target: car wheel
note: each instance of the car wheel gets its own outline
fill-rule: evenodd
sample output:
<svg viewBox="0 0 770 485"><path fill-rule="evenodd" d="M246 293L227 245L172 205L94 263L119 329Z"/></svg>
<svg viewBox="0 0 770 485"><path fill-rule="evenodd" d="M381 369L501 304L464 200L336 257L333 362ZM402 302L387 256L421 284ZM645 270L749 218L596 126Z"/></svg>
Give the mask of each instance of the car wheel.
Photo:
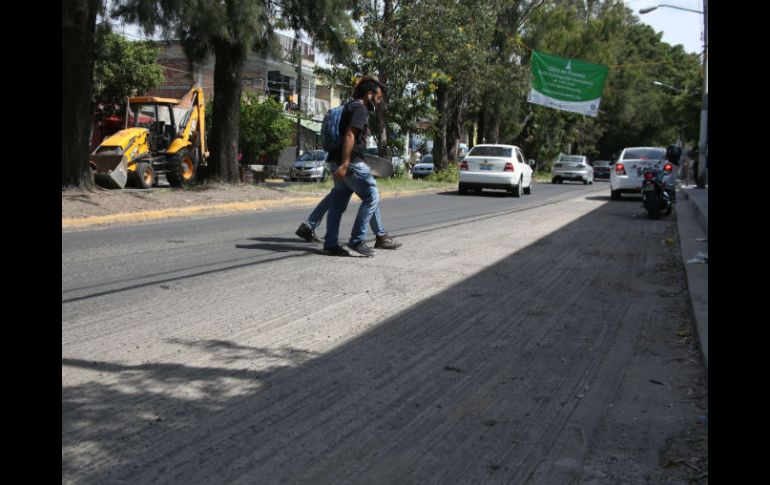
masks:
<svg viewBox="0 0 770 485"><path fill-rule="evenodd" d="M621 198L621 194L619 190L611 190L611 200L620 200Z"/></svg>
<svg viewBox="0 0 770 485"><path fill-rule="evenodd" d="M558 183L558 179L556 178L552 178L551 183L555 184Z"/></svg>
<svg viewBox="0 0 770 485"><path fill-rule="evenodd" d="M532 178L528 187L524 188L524 191L523 191L525 195L531 195L532 193L532 186L534 182L534 181Z"/></svg>
<svg viewBox="0 0 770 485"><path fill-rule="evenodd" d="M520 179L518 184L513 188L513 197L521 197L522 193L522 191L523 179Z"/></svg>
<svg viewBox="0 0 770 485"><path fill-rule="evenodd" d="M467 186L465 186L465 184L460 183L462 184L459 184L458 191L460 195L466 195L468 192Z"/></svg>

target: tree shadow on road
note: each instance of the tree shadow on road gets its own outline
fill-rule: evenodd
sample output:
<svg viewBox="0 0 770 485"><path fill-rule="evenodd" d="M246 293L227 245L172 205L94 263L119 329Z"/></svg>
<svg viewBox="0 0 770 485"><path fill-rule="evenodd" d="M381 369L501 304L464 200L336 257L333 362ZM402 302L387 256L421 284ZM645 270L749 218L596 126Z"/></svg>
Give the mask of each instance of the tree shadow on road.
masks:
<svg viewBox="0 0 770 485"><path fill-rule="evenodd" d="M273 348L253 347L234 340L167 339L180 353L163 356L163 362L131 364L62 357L62 367L87 371L85 382L62 385L62 481L84 483L366 483L456 483L485 482L524 483L561 441L573 439L569 423L581 403L606 414L617 396L611 392L597 394L597 389L618 389L626 367L603 357L613 352L632 351L637 337L655 316L655 312L627 312L631 301L646 297L659 309L672 300L658 295L667 286L670 294L681 294L682 281L669 282L660 270L673 247L660 247L658 230L613 231L601 217L628 212L628 207L608 204L438 293L319 354L284 343ZM255 243L238 248L282 251L319 251L313 247ZM664 439L670 423L649 412L648 434ZM335 326L309 319L302 331L330 337ZM586 428L589 444L598 430ZM183 357L188 354L197 356L191 363ZM288 324L276 319L274 327Z"/></svg>

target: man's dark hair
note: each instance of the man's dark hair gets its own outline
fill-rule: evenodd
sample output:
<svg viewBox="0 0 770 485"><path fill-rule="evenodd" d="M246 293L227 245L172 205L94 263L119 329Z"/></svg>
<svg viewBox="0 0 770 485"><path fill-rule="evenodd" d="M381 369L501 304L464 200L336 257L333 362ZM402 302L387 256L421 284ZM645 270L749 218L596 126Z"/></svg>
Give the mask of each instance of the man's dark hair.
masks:
<svg viewBox="0 0 770 485"><path fill-rule="evenodd" d="M386 90L385 86L380 83L376 78L369 76L364 76L358 83L355 87L353 93L353 98L362 98L370 91L376 92L377 88L379 87L384 95Z"/></svg>

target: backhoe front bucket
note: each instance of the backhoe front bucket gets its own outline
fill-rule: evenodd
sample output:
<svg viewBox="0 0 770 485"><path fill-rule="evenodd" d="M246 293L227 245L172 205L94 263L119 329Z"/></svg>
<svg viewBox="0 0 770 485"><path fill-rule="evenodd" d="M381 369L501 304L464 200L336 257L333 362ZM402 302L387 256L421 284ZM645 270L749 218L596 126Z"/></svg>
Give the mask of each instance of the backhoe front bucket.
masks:
<svg viewBox="0 0 770 485"><path fill-rule="evenodd" d="M118 155L97 155L92 158L92 162L96 165L95 177L95 181L98 185L106 188L121 189L125 187L127 182L127 165L125 157Z"/></svg>

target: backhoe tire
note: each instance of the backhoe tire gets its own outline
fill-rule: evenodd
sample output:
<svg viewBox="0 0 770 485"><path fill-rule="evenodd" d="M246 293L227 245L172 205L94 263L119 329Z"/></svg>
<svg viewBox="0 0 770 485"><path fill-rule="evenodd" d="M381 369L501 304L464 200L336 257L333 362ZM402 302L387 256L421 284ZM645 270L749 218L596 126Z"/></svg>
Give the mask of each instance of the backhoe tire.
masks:
<svg viewBox="0 0 770 485"><path fill-rule="evenodd" d="M156 178L156 176L150 163L148 162L138 162L136 165L135 175L134 180L138 188L147 189L152 187Z"/></svg>
<svg viewBox="0 0 770 485"><path fill-rule="evenodd" d="M187 149L182 149L171 157L168 164L168 170L166 174L166 178L172 187L178 187L182 186L187 187L193 184L195 180L196 164L193 157Z"/></svg>

